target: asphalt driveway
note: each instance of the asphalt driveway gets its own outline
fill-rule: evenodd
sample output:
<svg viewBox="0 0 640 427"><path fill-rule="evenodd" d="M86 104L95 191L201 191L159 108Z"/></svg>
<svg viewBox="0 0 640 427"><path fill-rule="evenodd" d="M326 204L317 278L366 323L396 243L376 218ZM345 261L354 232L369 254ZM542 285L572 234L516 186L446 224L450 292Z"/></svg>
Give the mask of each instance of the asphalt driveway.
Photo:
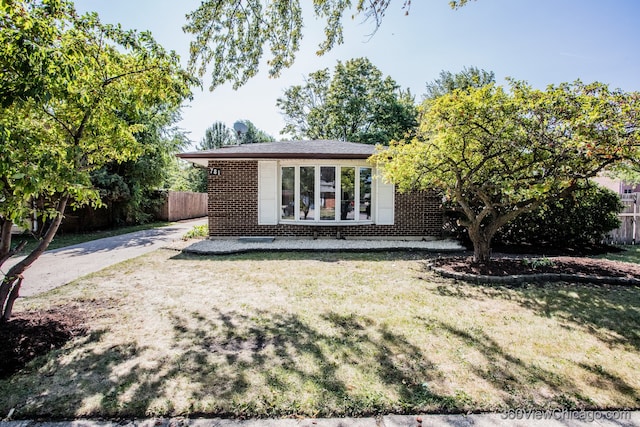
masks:
<svg viewBox="0 0 640 427"><path fill-rule="evenodd" d="M185 233L196 225L206 224L206 218L183 221L164 227L146 230L95 240L46 252L25 271L20 296L26 297L38 294L66 284L78 278L115 264L144 254L160 248L175 240L180 239ZM5 272L23 257L9 259L2 267Z"/></svg>

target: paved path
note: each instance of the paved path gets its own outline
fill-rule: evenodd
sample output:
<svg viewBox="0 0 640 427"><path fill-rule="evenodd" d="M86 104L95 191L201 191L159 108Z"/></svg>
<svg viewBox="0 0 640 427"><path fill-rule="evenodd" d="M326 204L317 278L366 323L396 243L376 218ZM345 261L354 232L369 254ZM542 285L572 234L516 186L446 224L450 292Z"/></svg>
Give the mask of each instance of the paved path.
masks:
<svg viewBox="0 0 640 427"><path fill-rule="evenodd" d="M201 219L182 221L169 226L130 233L91 241L46 252L25 271L20 295L24 297L32 296L66 284L78 278L115 264L147 253L165 246L172 241L179 239L194 226L207 223L205 218ZM22 258L18 257L8 260L1 269L5 272Z"/></svg>
<svg viewBox="0 0 640 427"><path fill-rule="evenodd" d="M389 415L373 418L295 419L282 419L240 420L213 418L215 419L192 419L184 418L162 419L120 420L115 421L99 420L82 420L55 422L37 421L16 421L0 423L4 427L496 427L508 427L512 426L529 427L627 427L640 426L640 412L636 411L629 412L613 411L606 412L594 411L573 411L565 412L560 411L523 411L518 414L514 411L502 414L495 413L463 415Z"/></svg>
<svg viewBox="0 0 640 427"><path fill-rule="evenodd" d="M458 242L453 240L432 240L428 241L414 240L403 241L399 240L389 240L379 239L375 240L355 239L296 239L255 237L251 238L208 240L197 241L182 250L186 252L207 255L214 255L262 251L320 251L324 252L337 251L341 252L350 251L420 251L441 252L462 251L466 249Z"/></svg>

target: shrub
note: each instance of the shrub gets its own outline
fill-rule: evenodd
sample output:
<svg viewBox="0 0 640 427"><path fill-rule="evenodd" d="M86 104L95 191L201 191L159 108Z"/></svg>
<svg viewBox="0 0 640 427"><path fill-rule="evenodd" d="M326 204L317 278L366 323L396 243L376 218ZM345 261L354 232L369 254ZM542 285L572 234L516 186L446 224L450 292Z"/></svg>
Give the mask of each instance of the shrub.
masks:
<svg viewBox="0 0 640 427"><path fill-rule="evenodd" d="M558 248L574 248L601 243L607 233L619 227L620 223L618 216L623 207L619 195L605 188L598 186L585 186L566 198L553 201L527 214L522 215L502 228L495 237L495 244L525 244Z"/></svg>
<svg viewBox="0 0 640 427"><path fill-rule="evenodd" d="M619 195L603 187L591 185L579 189L569 197L551 202L527 214L521 215L498 231L493 241L493 246L506 245L527 245L562 249L583 247L601 243L609 232L619 227L620 223L618 216L623 207ZM447 232L469 246L470 241L464 228L456 225L456 213L449 214L445 228Z"/></svg>
<svg viewBox="0 0 640 427"><path fill-rule="evenodd" d="M183 235L183 240L186 240L196 238L206 238L208 235L208 225L204 224L202 225L197 225L193 227L193 228Z"/></svg>

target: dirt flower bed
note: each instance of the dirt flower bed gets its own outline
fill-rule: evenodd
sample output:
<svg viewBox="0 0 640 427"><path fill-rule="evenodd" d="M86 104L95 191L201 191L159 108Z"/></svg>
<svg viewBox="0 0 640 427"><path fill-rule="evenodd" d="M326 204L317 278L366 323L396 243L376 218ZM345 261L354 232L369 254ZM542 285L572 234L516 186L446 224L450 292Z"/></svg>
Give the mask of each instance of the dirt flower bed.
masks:
<svg viewBox="0 0 640 427"><path fill-rule="evenodd" d="M0 325L0 340L3 344L0 348L0 379L8 378L23 367L30 361L55 349L60 348L67 342L73 338L82 335L86 332L84 325L84 314L79 309L68 305L45 310L34 310L17 313L7 322Z"/></svg>
<svg viewBox="0 0 640 427"><path fill-rule="evenodd" d="M433 260L432 265L441 269L453 272L477 275L494 276L500 276L538 274L573 274L587 276L591 276L627 278L640 278L640 265L608 260L566 256L547 258L532 258L503 256L494 258L488 263L477 264L472 262L472 257L446 257Z"/></svg>

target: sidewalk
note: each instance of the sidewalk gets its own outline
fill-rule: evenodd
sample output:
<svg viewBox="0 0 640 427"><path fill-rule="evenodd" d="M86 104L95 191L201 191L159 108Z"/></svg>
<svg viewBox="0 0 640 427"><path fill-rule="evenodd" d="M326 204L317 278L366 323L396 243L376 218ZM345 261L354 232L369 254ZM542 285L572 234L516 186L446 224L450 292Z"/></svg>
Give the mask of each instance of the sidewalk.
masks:
<svg viewBox="0 0 640 427"><path fill-rule="evenodd" d="M522 411L518 413L512 411L505 413L498 413L459 415L389 415L371 418L295 419L232 420L219 418L205 419L191 419L183 418L105 421L101 420L82 420L47 422L43 421L20 421L0 422L3 427L156 427L472 427L505 427L509 426L532 427L629 427L640 426L640 411L627 412L617 411Z"/></svg>
<svg viewBox="0 0 640 427"><path fill-rule="evenodd" d="M165 246L172 241L179 239L194 226L206 223L206 218L182 221L168 226L125 234L91 241L46 252L27 269L24 274L24 279L19 296L26 297L42 293L66 284L83 276L100 270L123 261L134 258ZM4 273L25 256L9 259L3 266Z"/></svg>
<svg viewBox="0 0 640 427"><path fill-rule="evenodd" d="M194 243L183 249L183 252L206 255L219 255L263 251L294 251L298 252L305 251L335 252L360 251L415 251L438 252L457 252L466 250L459 242L452 240L388 240L380 239L376 240L354 239L298 239L257 237L252 238L202 240Z"/></svg>

